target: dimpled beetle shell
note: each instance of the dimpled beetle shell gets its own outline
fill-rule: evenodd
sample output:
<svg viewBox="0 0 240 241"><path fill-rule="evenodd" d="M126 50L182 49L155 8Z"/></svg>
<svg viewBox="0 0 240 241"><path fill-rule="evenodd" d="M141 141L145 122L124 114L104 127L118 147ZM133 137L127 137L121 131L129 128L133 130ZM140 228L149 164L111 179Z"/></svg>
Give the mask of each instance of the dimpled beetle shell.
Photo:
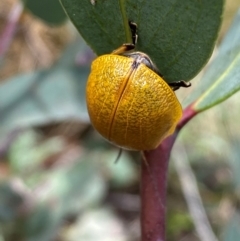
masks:
<svg viewBox="0 0 240 241"><path fill-rule="evenodd" d="M135 150L148 150L156 148L161 142L165 138L173 133L178 122L182 115L182 109L180 104L173 91L165 81L157 74L145 65L141 63L135 68L133 67L134 59L129 57L111 54L107 54L99 57L94 60L91 67L91 72L87 84L87 105L90 118L93 125L98 132L109 141L123 148Z"/></svg>

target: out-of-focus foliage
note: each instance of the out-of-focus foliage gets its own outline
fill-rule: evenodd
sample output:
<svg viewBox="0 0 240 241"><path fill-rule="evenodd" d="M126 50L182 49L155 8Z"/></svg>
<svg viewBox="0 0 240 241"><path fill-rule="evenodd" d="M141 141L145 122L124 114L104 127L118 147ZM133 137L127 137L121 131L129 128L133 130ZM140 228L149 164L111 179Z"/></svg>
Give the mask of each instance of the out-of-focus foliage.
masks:
<svg viewBox="0 0 240 241"><path fill-rule="evenodd" d="M235 214L234 216L233 214L233 218L230 221L225 230L223 241L235 241L240 239L240 232L239 228L240 224L240 218L239 214Z"/></svg>
<svg viewBox="0 0 240 241"><path fill-rule="evenodd" d="M85 101L85 89L86 81L89 71L89 67L78 67L74 66L74 57L73 52L84 47L80 46L84 43L82 41L77 42L67 49L62 58L63 59L50 69L37 71L34 72L16 76L2 84L0 90L0 133L17 127L22 128L28 126L44 124L56 121L60 121L72 119L76 119L84 121L88 121L88 116Z"/></svg>
<svg viewBox="0 0 240 241"><path fill-rule="evenodd" d="M111 223L117 222L116 227L118 229L118 223L122 222L110 212L108 208L98 211L98 206L106 197L109 186L126 187L137 180L137 171L130 159L129 155L125 154L121 160L120 165L114 165L114 159L107 161L105 157L116 157L117 152L112 156L107 150L88 152L87 150L79 148L71 148L67 149L67 143L60 137L56 137L43 141L43 136L32 130L20 132L7 151L7 155L9 160L8 167L8 172L14 176L7 176L0 184L0 219L4 236L8 240L14 240L14 235L18 235L19 239L24 240L55 240L62 228L67 230L61 234L68 240L80 240L73 234L78 230L83 237L90 235L89 240L96 239L95 232L89 232L89 223L79 229L78 227L85 219L89 219L93 221L88 210L93 208L106 218L106 227ZM114 173L128 173L128 178ZM123 223L122 226L122 235L126 236ZM111 232L106 234L106 238L111 238ZM105 233L107 229L100 226ZM8 225L9 221L13 224ZM73 221L74 225L70 225Z"/></svg>
<svg viewBox="0 0 240 241"><path fill-rule="evenodd" d="M123 241L128 240L127 234L124 225L118 217L114 213L111 209L111 207L105 207L107 208L95 209L90 211L85 214L80 218L76 220L76 224L72 227L65 233L64 237L66 241L73 241L78 240L93 241L97 240L102 241L112 241L114 236L114 240L119 241ZM103 224L100 227L99 223Z"/></svg>

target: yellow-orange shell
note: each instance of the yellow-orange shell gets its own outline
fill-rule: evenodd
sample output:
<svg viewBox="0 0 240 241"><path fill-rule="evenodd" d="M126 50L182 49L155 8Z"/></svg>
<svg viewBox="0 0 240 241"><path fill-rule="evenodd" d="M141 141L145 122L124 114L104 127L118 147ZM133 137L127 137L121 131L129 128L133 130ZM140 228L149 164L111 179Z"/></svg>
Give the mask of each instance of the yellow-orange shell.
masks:
<svg viewBox="0 0 240 241"><path fill-rule="evenodd" d="M87 84L87 105L90 118L93 125L98 132L109 141L121 147L136 150L148 150L156 148L161 142L165 138L173 133L178 122L182 115L182 109L180 104L174 93L167 83L158 75L153 71L143 64L134 69L132 65L135 59L127 57L111 54L98 57L94 60L91 67L91 72Z"/></svg>

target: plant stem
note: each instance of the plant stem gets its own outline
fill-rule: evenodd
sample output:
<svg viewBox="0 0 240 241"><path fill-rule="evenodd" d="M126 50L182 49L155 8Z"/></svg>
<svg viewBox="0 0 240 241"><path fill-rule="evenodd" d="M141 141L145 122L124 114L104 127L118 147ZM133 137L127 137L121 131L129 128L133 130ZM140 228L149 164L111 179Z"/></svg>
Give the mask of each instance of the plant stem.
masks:
<svg viewBox="0 0 240 241"><path fill-rule="evenodd" d="M142 204L141 211L141 221L142 241L165 241L165 222L166 200L167 174L168 164L170 152L175 140L175 135L173 135L164 140L160 146L156 149L152 151L145 151L144 156L145 160L142 160L141 187L141 200Z"/></svg>
<svg viewBox="0 0 240 241"><path fill-rule="evenodd" d="M183 115L176 128L176 129L175 133L179 133L182 128L195 116L199 113L194 110L194 104L196 103L192 103L192 104L185 108L183 112Z"/></svg>
<svg viewBox="0 0 240 241"><path fill-rule="evenodd" d="M174 134L165 139L156 149L149 151L143 151L141 179L141 201L142 205L141 210L141 223L142 241L165 241L165 224L166 202L167 174L169 160L172 148L177 137L180 131L185 124L197 114L192 107L191 105L185 109L183 116L176 129Z"/></svg>

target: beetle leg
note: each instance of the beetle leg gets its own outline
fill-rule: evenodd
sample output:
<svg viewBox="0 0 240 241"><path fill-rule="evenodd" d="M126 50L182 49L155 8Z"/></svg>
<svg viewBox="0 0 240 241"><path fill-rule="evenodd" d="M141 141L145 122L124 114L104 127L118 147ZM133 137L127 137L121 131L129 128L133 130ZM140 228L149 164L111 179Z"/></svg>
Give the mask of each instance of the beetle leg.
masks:
<svg viewBox="0 0 240 241"><path fill-rule="evenodd" d="M129 26L131 31L132 37L132 41L135 46L137 43L138 38L137 31L137 24L131 21L129 21Z"/></svg>
<svg viewBox="0 0 240 241"><path fill-rule="evenodd" d="M126 52L134 49L137 42L138 37L137 32L137 24L131 21L129 21L129 26L131 31L132 37L132 42L134 43L126 43L121 46L112 52L112 54L122 54Z"/></svg>
<svg viewBox="0 0 240 241"><path fill-rule="evenodd" d="M188 83L182 80L174 82L171 83L168 83L169 85L174 91L180 88L181 87L187 88L191 86L191 83Z"/></svg>
<svg viewBox="0 0 240 241"><path fill-rule="evenodd" d="M118 54L116 55L122 54L126 52L134 49L135 47L135 45L131 43L126 43L124 44L112 52L112 54Z"/></svg>

